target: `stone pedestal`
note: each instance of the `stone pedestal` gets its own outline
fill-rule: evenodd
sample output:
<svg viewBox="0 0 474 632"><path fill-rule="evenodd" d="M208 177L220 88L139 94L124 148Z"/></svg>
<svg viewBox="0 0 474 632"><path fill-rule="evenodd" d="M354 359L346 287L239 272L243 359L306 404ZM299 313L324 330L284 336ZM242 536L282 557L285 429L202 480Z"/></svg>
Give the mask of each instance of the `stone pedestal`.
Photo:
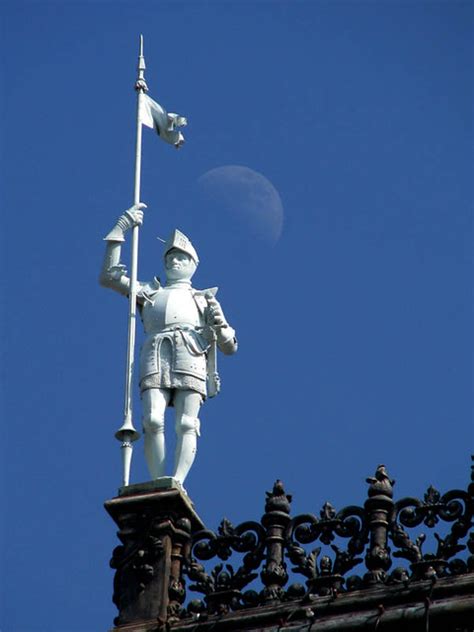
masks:
<svg viewBox="0 0 474 632"><path fill-rule="evenodd" d="M110 566L115 569L113 601L120 612L115 620L116 630L124 629L131 631L145 630L150 622L157 624L174 621L179 617L185 596L185 588L182 576L182 560L188 554L192 533L205 528L188 496L177 487L172 478L124 487L119 490L119 496L106 502L105 507L119 528L117 534L122 544L115 548Z"/></svg>

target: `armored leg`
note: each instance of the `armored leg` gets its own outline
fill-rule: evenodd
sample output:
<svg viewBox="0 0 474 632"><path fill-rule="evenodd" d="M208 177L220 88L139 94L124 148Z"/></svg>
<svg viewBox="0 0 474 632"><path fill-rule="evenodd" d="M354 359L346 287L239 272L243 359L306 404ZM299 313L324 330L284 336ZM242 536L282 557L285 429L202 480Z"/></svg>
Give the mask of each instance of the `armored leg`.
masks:
<svg viewBox="0 0 474 632"><path fill-rule="evenodd" d="M143 411L143 421L144 443L145 456L151 479L155 479L164 475L165 461L165 452L164 417L166 408L170 398L170 392L166 389L151 388L142 393Z"/></svg>
<svg viewBox="0 0 474 632"><path fill-rule="evenodd" d="M198 416L202 398L200 394L194 391L188 390L178 390L175 395L174 402L176 413L176 422L175 426L177 439L175 458L175 469L174 478L182 484L183 484L186 477L194 461L197 449L197 438L200 434L200 424Z"/></svg>

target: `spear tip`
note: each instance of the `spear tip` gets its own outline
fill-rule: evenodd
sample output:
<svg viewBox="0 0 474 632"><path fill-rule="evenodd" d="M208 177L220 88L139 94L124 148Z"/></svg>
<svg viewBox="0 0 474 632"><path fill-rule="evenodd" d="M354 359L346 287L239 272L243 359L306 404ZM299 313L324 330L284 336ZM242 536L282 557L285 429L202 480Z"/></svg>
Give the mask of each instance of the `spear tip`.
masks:
<svg viewBox="0 0 474 632"><path fill-rule="evenodd" d="M144 35L140 34L139 47L138 68L139 74L138 79L143 81L144 77L144 72L146 68L144 56L143 51L144 46L143 45L143 36Z"/></svg>

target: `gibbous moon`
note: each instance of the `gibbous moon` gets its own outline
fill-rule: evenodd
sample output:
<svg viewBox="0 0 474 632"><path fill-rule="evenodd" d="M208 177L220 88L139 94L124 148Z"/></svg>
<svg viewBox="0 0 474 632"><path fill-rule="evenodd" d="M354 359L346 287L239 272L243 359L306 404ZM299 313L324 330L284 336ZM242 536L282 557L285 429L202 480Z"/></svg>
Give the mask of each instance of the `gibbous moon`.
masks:
<svg viewBox="0 0 474 632"><path fill-rule="evenodd" d="M220 210L228 212L241 221L253 236L275 245L281 235L284 215L283 207L279 193L268 179L261 174L245 166L227 165L212 169L204 174L198 179L198 183L205 194L218 206Z"/></svg>

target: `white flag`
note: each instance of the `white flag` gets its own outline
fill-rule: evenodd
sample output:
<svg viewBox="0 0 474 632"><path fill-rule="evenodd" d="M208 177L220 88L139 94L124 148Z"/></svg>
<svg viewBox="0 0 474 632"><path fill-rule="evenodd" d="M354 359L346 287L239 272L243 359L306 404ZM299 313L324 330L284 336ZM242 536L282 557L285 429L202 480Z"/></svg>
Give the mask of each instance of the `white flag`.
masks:
<svg viewBox="0 0 474 632"><path fill-rule="evenodd" d="M184 136L177 128L187 125L187 119L174 113L167 113L165 109L147 95L143 94L140 100L140 104L139 119L142 124L155 129L159 136L165 141L179 148L184 144Z"/></svg>

